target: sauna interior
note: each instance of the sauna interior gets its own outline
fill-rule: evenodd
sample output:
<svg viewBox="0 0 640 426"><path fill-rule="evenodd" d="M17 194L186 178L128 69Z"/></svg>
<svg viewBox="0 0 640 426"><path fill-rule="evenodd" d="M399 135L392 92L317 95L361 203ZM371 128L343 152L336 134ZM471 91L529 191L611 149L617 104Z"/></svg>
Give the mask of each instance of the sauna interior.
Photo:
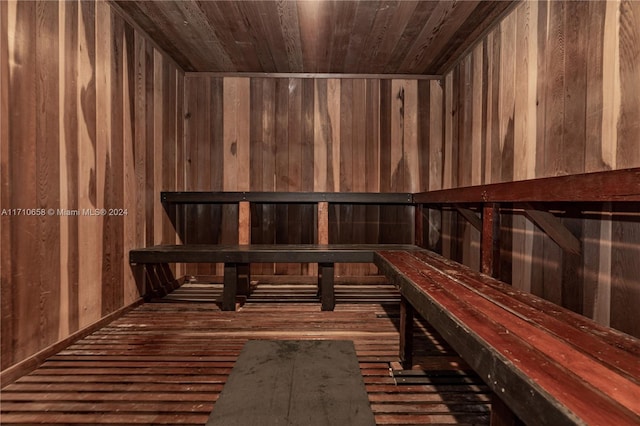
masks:
<svg viewBox="0 0 640 426"><path fill-rule="evenodd" d="M0 424L213 424L235 364L247 341L352 340L372 422L327 421L321 409L303 408L318 424L640 425L640 1L448 1L302 1L46 1L0 0L1 361ZM145 251L168 245L196 250L179 257L154 252L144 259ZM255 424L272 424L266 408ZM235 246L234 261L224 249Z"/></svg>

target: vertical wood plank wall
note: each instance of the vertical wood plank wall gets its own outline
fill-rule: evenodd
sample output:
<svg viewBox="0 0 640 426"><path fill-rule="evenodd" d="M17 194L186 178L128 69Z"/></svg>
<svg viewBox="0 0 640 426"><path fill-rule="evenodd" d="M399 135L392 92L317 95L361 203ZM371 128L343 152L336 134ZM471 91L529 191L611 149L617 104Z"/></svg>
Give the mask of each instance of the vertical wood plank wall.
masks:
<svg viewBox="0 0 640 426"><path fill-rule="evenodd" d="M138 31L128 24L108 3L101 1L10 1L0 3L1 136L1 207L5 212L1 217L1 368L5 369L139 298L140 294L128 263L128 249L151 244L176 242L176 235L159 202L159 190L174 190L184 184L181 168L182 116L183 72ZM119 209L118 215L83 215L82 209ZM44 209L42 216L13 211L9 209Z"/></svg>
<svg viewBox="0 0 640 426"><path fill-rule="evenodd" d="M511 13L445 77L444 98L445 112L443 185L450 187L589 172L640 166L640 1L586 2L532 1L522 3ZM569 211L559 214L565 226L581 240L583 249L579 257L564 252L520 213L504 215L502 222L502 279L517 287L540 295L628 333L640 336L637 308L640 304L640 219L637 205L615 208L608 206L588 206L581 210L596 210L590 214ZM444 253L477 269L479 236L471 226L452 212L443 212L442 241Z"/></svg>
<svg viewBox="0 0 640 426"><path fill-rule="evenodd" d="M188 190L213 191L307 191L330 192L415 192L428 189L433 176L429 173L430 160L439 161L441 140L441 108L442 90L439 82L425 80L332 79L221 77L187 72L185 79L185 120L186 186ZM412 207L335 206L330 207L330 242L412 242ZM253 205L252 241L256 243L311 243L315 241L315 205ZM188 223L183 238L192 242L219 242L232 243L237 241L236 213L231 206L186 206L183 211ZM313 273L304 265L254 265L253 273ZM341 265L338 273L358 275L375 272L368 265ZM193 275L216 273L207 265L189 265L186 270ZM204 236L203 225L214 231Z"/></svg>
<svg viewBox="0 0 640 426"><path fill-rule="evenodd" d="M185 73L104 1L0 1L0 177L2 209L46 209L43 216L5 214L0 217L1 327L2 370L131 302L140 296L126 258L129 248L177 241L177 235L158 199L161 190L341 191L410 192L640 166L640 2L624 0L604 2L524 2L516 8L439 82L423 80L331 79L217 77ZM588 206L592 213L566 212L559 217L584 244L581 256L567 255L520 213L503 215L502 279L639 337L636 308L640 303L640 223L635 206ZM353 206L331 206L330 221L332 236L343 242L405 240L412 235L395 232L397 223L411 223L412 213L406 209ZM314 206L253 206L252 239L257 242L308 242L315 240ZM480 234L453 211L426 210L425 240L431 248L478 269ZM179 211L187 226L178 235L189 241L236 242L236 206L193 206ZM127 209L126 216L63 216L56 210L97 209ZM305 265L257 265L254 273L314 273ZM373 272L367 265L344 265L337 273L359 275ZM189 274L217 273L209 264L182 269ZM203 220L209 227L189 226Z"/></svg>

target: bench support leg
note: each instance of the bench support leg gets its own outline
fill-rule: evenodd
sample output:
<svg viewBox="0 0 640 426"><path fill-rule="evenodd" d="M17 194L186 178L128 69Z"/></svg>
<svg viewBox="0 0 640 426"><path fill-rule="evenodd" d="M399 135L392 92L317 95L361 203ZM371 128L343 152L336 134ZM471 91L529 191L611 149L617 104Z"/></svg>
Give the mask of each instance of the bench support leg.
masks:
<svg viewBox="0 0 640 426"><path fill-rule="evenodd" d="M235 306L238 283L238 268L237 264L233 263L224 263L224 279L223 290L222 311L235 311Z"/></svg>
<svg viewBox="0 0 640 426"><path fill-rule="evenodd" d="M499 239L500 233L500 217L499 204L495 203L489 203L484 206L482 218L483 222L482 228L481 253L481 272L494 277L500 277L500 261L499 257L500 253L500 243Z"/></svg>
<svg viewBox="0 0 640 426"><path fill-rule="evenodd" d="M165 284L165 289L168 293L180 287L180 283L176 279L168 263L163 263L158 265L160 271L158 272L162 274L163 281Z"/></svg>
<svg viewBox="0 0 640 426"><path fill-rule="evenodd" d="M160 281L156 273L155 266L154 264L145 264L144 267L145 287L144 292L144 297L146 301L150 301L153 297L160 297Z"/></svg>
<svg viewBox="0 0 640 426"><path fill-rule="evenodd" d="M173 275L171 269L168 264L164 263L158 264L145 264L145 273L146 281L149 285L145 285L144 294L145 299L149 300L155 297L160 298L165 296L172 291L180 287L180 285Z"/></svg>
<svg viewBox="0 0 640 426"><path fill-rule="evenodd" d="M404 296L401 296L400 311L400 344L399 357L403 367L403 369L411 369L413 364L412 354L413 352L413 333L414 311L412 305L408 302Z"/></svg>
<svg viewBox="0 0 640 426"><path fill-rule="evenodd" d="M250 264L237 264L237 294L247 296L250 294Z"/></svg>
<svg viewBox="0 0 640 426"><path fill-rule="evenodd" d="M321 309L324 311L333 311L335 306L334 277L334 263L320 263L318 266L319 291L321 300Z"/></svg>
<svg viewBox="0 0 640 426"><path fill-rule="evenodd" d="M491 405L491 409L490 426L523 426L524 424L513 412L496 394L492 394Z"/></svg>

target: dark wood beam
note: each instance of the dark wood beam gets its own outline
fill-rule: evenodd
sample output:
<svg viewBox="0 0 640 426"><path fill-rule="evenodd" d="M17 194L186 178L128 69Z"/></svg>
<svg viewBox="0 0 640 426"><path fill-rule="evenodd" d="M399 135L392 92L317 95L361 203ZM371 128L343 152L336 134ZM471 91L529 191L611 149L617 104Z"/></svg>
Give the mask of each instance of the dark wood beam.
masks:
<svg viewBox="0 0 640 426"><path fill-rule="evenodd" d="M482 224L481 257L481 272L495 278L499 276L499 269L500 261L499 257L500 249L499 241L500 229L500 216L498 204L491 203L485 205L483 209Z"/></svg>
<svg viewBox="0 0 640 426"><path fill-rule="evenodd" d="M503 202L571 202L640 201L640 168L626 169L566 176L544 178L504 183L473 186L453 189L425 192L414 194L414 202L428 204Z"/></svg>
<svg viewBox="0 0 640 426"><path fill-rule="evenodd" d="M130 250L129 259L131 264L162 263L294 263L373 263L374 252L380 250L419 250L420 248L414 245L390 244L268 244L246 245L196 244L184 245L162 245Z"/></svg>
<svg viewBox="0 0 640 426"><path fill-rule="evenodd" d="M412 194L408 193L347 193L313 192L206 192L191 191L187 192L161 192L161 202L166 203L183 204L206 203L238 203L244 201L259 203L311 203L324 202L350 204L413 204Z"/></svg>
<svg viewBox="0 0 640 426"><path fill-rule="evenodd" d="M561 220L549 212L535 209L530 205L526 203L524 212L526 216L564 250L574 254L581 254L581 243L564 225Z"/></svg>

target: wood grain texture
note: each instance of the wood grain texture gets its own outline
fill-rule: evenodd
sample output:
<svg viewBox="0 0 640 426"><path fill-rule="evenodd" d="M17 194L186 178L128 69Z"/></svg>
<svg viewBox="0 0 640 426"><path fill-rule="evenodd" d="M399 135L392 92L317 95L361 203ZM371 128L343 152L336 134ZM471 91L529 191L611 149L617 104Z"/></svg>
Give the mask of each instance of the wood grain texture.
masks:
<svg viewBox="0 0 640 426"><path fill-rule="evenodd" d="M637 308L640 295L638 288L640 284L640 269L637 261L640 250L637 242L640 237L640 225L636 219L632 221L613 221L611 233L611 287L610 300L611 304L610 313L610 325L635 336L640 334L637 318Z"/></svg>
<svg viewBox="0 0 640 426"><path fill-rule="evenodd" d="M411 303L413 307L448 338L449 342L480 375L492 377L490 385L524 421L539 424L549 423L556 424L582 422L606 423L616 415L620 424L636 424L640 408L631 393L640 394L640 387L632 374L617 367L622 364L633 363L637 356L638 339L629 338L629 342L635 349L618 351L619 345L610 346L611 339L624 338L624 334L612 330L606 331L596 324L566 310L554 315L552 305L527 293L515 291L508 286L426 251L419 251L408 254L381 252L376 253L376 263L389 276L394 277L402 293ZM448 332L448 328L457 329L462 326L468 329L467 333ZM617 353L602 357L602 351L608 348ZM518 378L509 378L511 369L517 370ZM539 366L545 362L548 368L543 374ZM627 362L612 360L617 356L627 358ZM473 347L478 343L486 345L484 349ZM543 394L535 394L541 388L548 389ZM503 383L511 392L502 392ZM477 357L478 352L484 352L487 357ZM480 333L483 338L473 342ZM519 392L523 392L523 397L515 396ZM555 323L559 317L566 320ZM520 385L515 384L520 380L525 381Z"/></svg>
<svg viewBox="0 0 640 426"><path fill-rule="evenodd" d="M115 2L155 39L187 71L277 73L342 73L439 74L445 73L494 22L502 14L513 5L514 1L468 1L459 3L446 1L406 1L400 2L376 1L356 2L335 0L319 2L299 1L286 1L199 2L190 0L178 2L146 2L138 4L125 1Z"/></svg>
<svg viewBox="0 0 640 426"><path fill-rule="evenodd" d="M317 244L329 244L329 206L327 202L318 202L317 205Z"/></svg>
<svg viewBox="0 0 640 426"><path fill-rule="evenodd" d="M2 175L2 209L43 209L41 215L2 216L1 240L13 249L1 251L2 273L2 370L15 364L139 298L140 293L125 256L129 249L144 245L146 236L162 229L163 223L147 217L153 200L146 197L147 191L158 194L161 189L176 189L178 166L176 159L178 86L182 85L182 72L163 54L154 55L154 48L145 35L136 30L105 2L32 2L8 1L0 7L2 53L0 62L2 78ZM159 121L158 128L173 134L172 144L159 148L170 150L163 167L154 169L154 161L148 162L149 146L153 154L155 121ZM159 93L154 106L154 60L158 67L166 66L166 99ZM98 211L103 208L108 210L103 217Z"/></svg>
<svg viewBox="0 0 640 426"><path fill-rule="evenodd" d="M488 424L490 405L488 390L451 349L423 320L417 319L414 329L414 365L429 373L421 377L396 377L406 382L399 387L390 375L389 365L394 365L398 355L398 293L392 285L377 281L372 285L337 285L338 295L344 302L337 304L334 313L322 313L317 303L278 303L291 296L299 300L315 297L315 285L281 284L274 280L252 296L263 301L246 303L241 312L229 315L204 299L216 297L221 287L203 283L185 284L173 297L195 292L205 295L201 302L147 303L93 334L85 336L49 360L29 377L25 377L3 389L2 408L3 422L29 424L37 423L106 425L110 423L139 424L205 424L244 344L249 339L339 339L354 340L360 368L377 424L403 424L447 423ZM185 335L184 326L190 322L199 335Z"/></svg>
<svg viewBox="0 0 640 426"><path fill-rule="evenodd" d="M9 108L10 102L8 89L10 80L9 55L9 43L8 39L9 27L9 10L7 2L1 2L0 7L0 28L7 28L7 31L0 31L0 116L4 118L0 124L0 181L2 185L2 190L0 194L0 204L3 209L11 203L10 195L4 184L9 181L10 172L9 167L9 158L10 154L8 141L9 137L9 127L6 123L5 117L9 117ZM3 354L12 352L13 327L11 323L13 312L13 286L0 285L0 350ZM0 218L0 278L2 282L8 282L12 274L12 261L6 253L11 243L11 237L10 230L12 218L3 214ZM12 26L11 30L16 29Z"/></svg>
<svg viewBox="0 0 640 426"><path fill-rule="evenodd" d="M521 3L444 77L444 166L440 177L446 186L463 186L455 181L466 174L447 158L466 158L461 164L474 171L475 152L483 152L481 168L484 182L491 183L621 169L640 165L638 146L640 123L638 67L639 5L634 1L591 2L585 3L543 1ZM560 303L563 295L573 294L571 304L585 308L585 313L606 322L610 312L627 312L636 301L638 282L622 273L613 273L616 255L622 260L640 244L633 229L637 216L615 215L600 226L592 219L566 219L587 251L579 260L563 256L553 242L519 215L506 216L502 222L503 254L511 258L506 262L511 269L503 279ZM467 246L472 243L458 238L456 223L451 223L443 232L442 241ZM468 128L467 115L473 124L476 117L481 117L484 137L478 138ZM616 323L618 328L628 332L635 330L636 319ZM624 245L616 244L615 230L628 227ZM481 103L475 101L475 81L482 81ZM617 289L628 296L610 299ZM634 267L623 262L617 268L626 271ZM483 59L482 67L474 64L479 55ZM578 295L572 289L591 289ZM602 206L604 217L608 217L607 208ZM447 248L447 253L455 253L455 248Z"/></svg>
<svg viewBox="0 0 640 426"><path fill-rule="evenodd" d="M103 60L104 52L99 56L95 55L98 48L96 41L96 8L94 3L80 2L79 7L78 26L78 71L77 92L78 138L79 180L78 185L79 209L98 209L97 193L98 189L97 146L97 113L102 107L97 104L98 85L96 69L98 59ZM78 287L78 327L86 326L95 320L94 315L98 310L98 306L101 302L97 296L99 281L95 279L99 273L102 248L99 244L102 233L101 227L102 221L101 216L92 216L78 222L79 257L78 262L78 279L85 284Z"/></svg>
<svg viewBox="0 0 640 426"><path fill-rule="evenodd" d="M59 114L59 140L62 141L59 159L59 184L61 188L68 185L68 191L60 191L60 205L69 205L73 210L78 208L76 189L78 184L77 173L77 121L76 92L75 81L66 82L63 76L68 73L73 75L77 74L76 68L77 64L74 46L77 46L77 21L78 15L77 4L71 3L67 9L66 4L60 6L58 13L59 51L60 70L65 70L58 74L58 84L60 88L59 109L64 111L64 105L69 103L70 107L66 114ZM77 315L69 315L69 305L76 304L72 311L77 314L77 262L69 262L69 258L75 259L78 255L77 223L71 221L67 218L62 218L60 222L60 285L59 334L64 336L69 334L69 323L75 322L77 327ZM74 194L68 198L68 193ZM62 248L69 247L68 251ZM66 136L69 131L70 137ZM71 48L67 49L68 44Z"/></svg>
<svg viewBox="0 0 640 426"><path fill-rule="evenodd" d="M60 207L59 132L59 91L58 68L59 58L58 5L54 3L37 3L36 8L36 34L46 35L37 37L35 47L36 65L36 114L42 118L35 122L36 142L36 162L35 167L37 172L36 203L37 208ZM60 307L60 268L58 247L60 243L60 219L45 215L38 217L36 230L37 248L36 262L40 265L38 269L38 311L32 313L39 317L37 346L47 346L57 340L57 334L49 330L59 330L59 320L57 311Z"/></svg>
<svg viewBox="0 0 640 426"><path fill-rule="evenodd" d="M35 67L36 63L35 48L37 30L35 3L8 4L8 14L9 26L16 30L23 27L29 29L15 34L12 45L9 46L9 56L11 63L17 64L9 69L10 86L14 89L9 91L10 115L9 140L16 140L16 144L9 144L9 182L21 182L21 191L10 191L10 204L6 208L34 208L37 194L36 151L36 132L34 119L36 112ZM13 340L5 350L9 350L9 357L3 356L3 363L11 364L37 351L39 343L39 321L31 321L30 318L38 318L39 297L30 302L30 295L40 295L39 273L29 265L32 257L38 253L38 238L31 233L37 229L37 218L33 216L16 216L12 218L8 229L3 227L3 231L11 236L11 255L3 252L11 261L11 275L7 281L3 280L3 288L16 277L20 277L22 287L12 286L13 298L10 309L12 318ZM18 346L14 343L21 336L29 336ZM18 143L26 139L32 143ZM51 331L58 333L57 327Z"/></svg>
<svg viewBox="0 0 640 426"><path fill-rule="evenodd" d="M516 15L515 48L515 90L514 121L514 157L513 176L514 180L529 179L535 177L537 108L537 54L538 7L536 2L528 2L524 7L518 8ZM527 291L531 291L531 279L532 257L527 254L533 251L533 224L520 215L515 215L513 219L512 246L514 253L512 257L512 284L517 288Z"/></svg>
<svg viewBox="0 0 640 426"><path fill-rule="evenodd" d="M239 205L238 230L238 243L242 245L243 244L250 244L251 242L250 238L251 224L251 217L250 204L247 202L240 202Z"/></svg>

